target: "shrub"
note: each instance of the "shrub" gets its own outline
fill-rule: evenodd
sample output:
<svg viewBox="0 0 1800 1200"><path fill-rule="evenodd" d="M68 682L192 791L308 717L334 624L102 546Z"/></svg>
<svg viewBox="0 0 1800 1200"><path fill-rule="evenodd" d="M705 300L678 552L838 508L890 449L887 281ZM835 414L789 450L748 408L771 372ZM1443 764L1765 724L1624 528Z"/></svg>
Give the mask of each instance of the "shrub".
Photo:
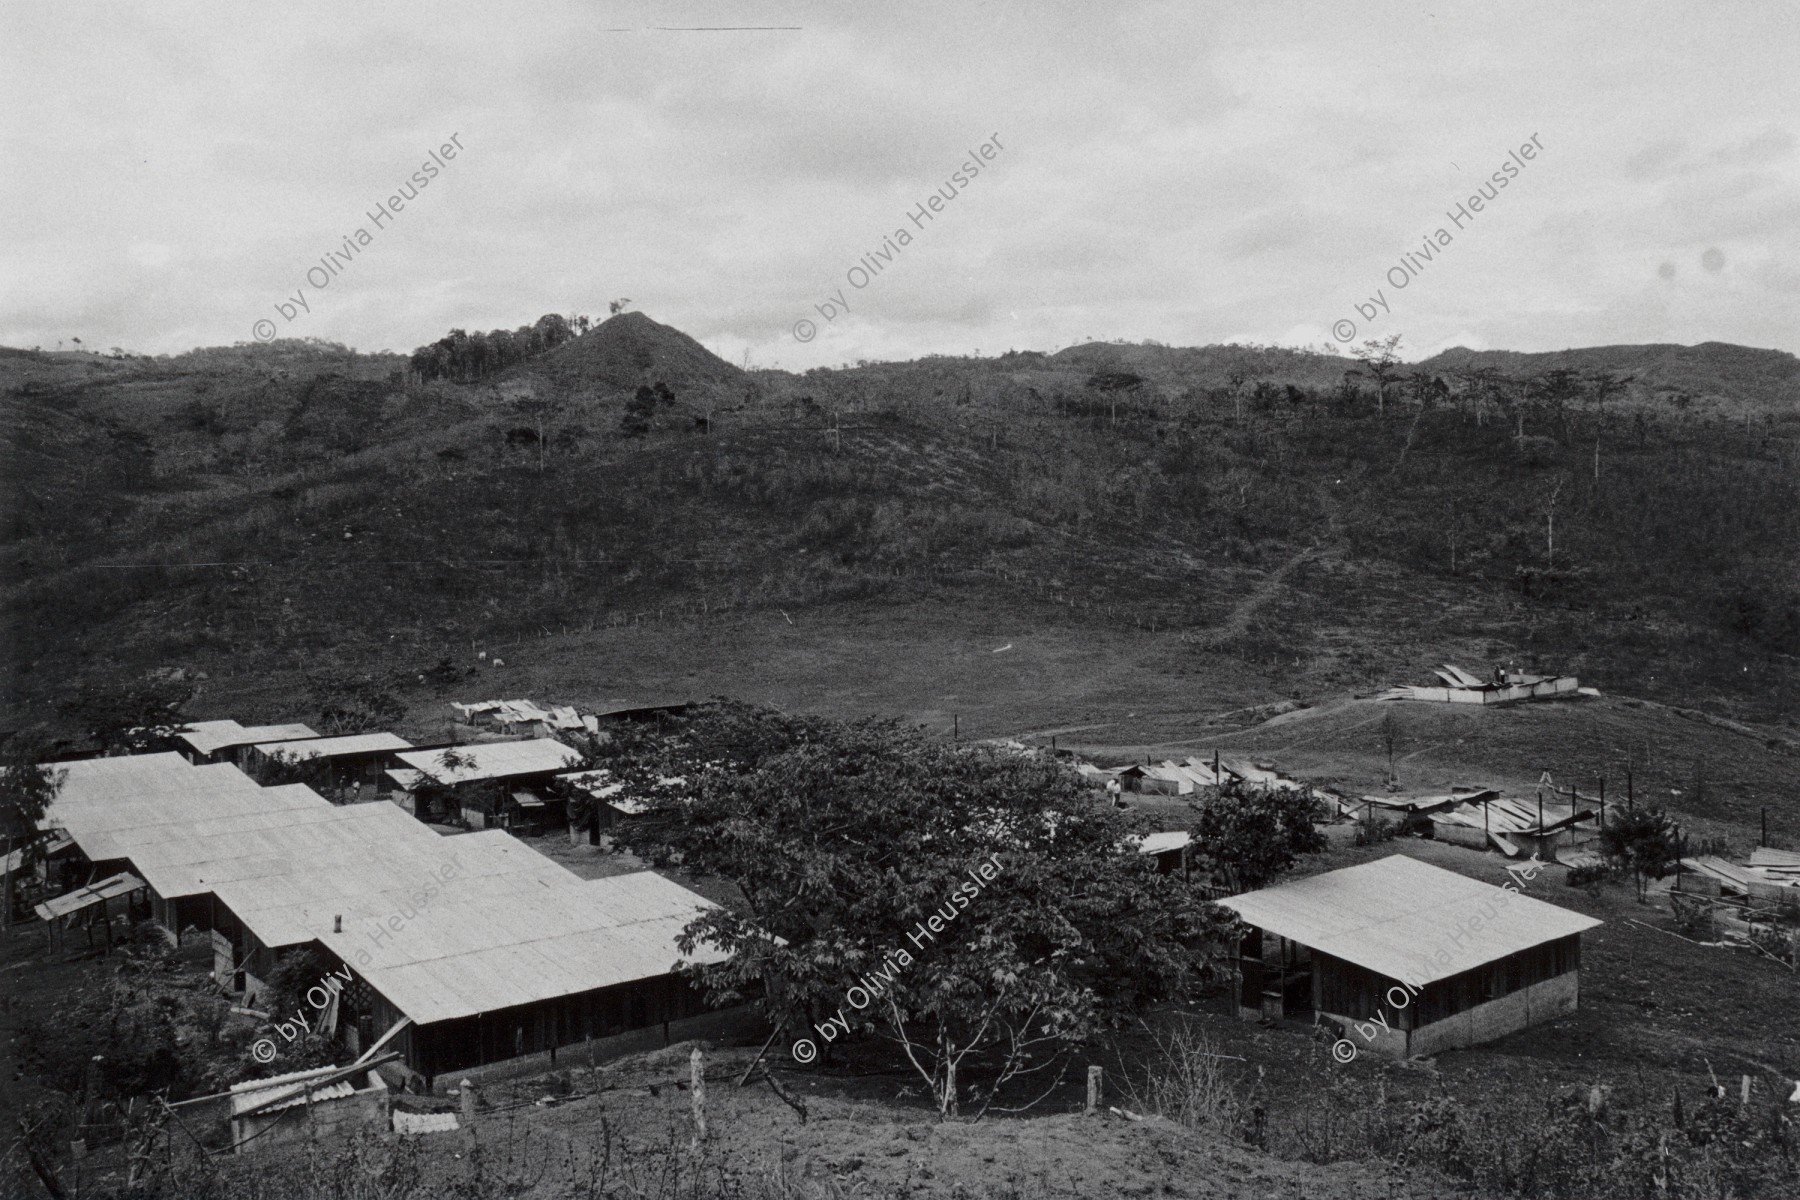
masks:
<svg viewBox="0 0 1800 1200"><path fill-rule="evenodd" d="M1354 844L1361 846L1377 845L1394 839L1398 835L1399 823L1385 820L1371 808L1358 818Z"/></svg>

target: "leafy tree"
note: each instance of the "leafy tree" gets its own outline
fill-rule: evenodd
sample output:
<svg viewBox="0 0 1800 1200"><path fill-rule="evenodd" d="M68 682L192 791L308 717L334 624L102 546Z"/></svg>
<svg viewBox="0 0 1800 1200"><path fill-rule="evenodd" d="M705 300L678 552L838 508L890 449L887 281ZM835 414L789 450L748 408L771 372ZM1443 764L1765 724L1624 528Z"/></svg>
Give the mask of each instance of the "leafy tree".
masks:
<svg viewBox="0 0 1800 1200"><path fill-rule="evenodd" d="M257 756L247 772L263 787L303 784L322 792L332 790L333 771L330 760L321 756L303 757L288 751L278 750L271 754Z"/></svg>
<svg viewBox="0 0 1800 1200"><path fill-rule="evenodd" d="M386 728L396 724L404 715L404 705L394 693L392 678L341 671L319 671L306 675L306 687L317 709L321 732L327 735L353 734Z"/></svg>
<svg viewBox="0 0 1800 1200"><path fill-rule="evenodd" d="M27 872L38 859L46 833L38 826L66 777L66 773L42 763L48 756L46 742L40 734L34 732L12 736L0 752L0 832L4 847L0 852L9 858L16 851L21 851L18 869L5 872L4 897L4 916L0 918L0 927L10 931L13 916L16 879Z"/></svg>
<svg viewBox="0 0 1800 1200"><path fill-rule="evenodd" d="M1639 901L1644 901L1648 881L1662 879L1675 864L1679 856L1678 841L1671 818L1657 807L1648 806L1614 812L1600 832L1599 842L1602 856L1617 869L1629 869L1632 873Z"/></svg>
<svg viewBox="0 0 1800 1200"><path fill-rule="evenodd" d="M179 711L194 694L196 684L185 679L149 677L135 682L85 684L57 707L107 754L143 752L154 747L181 727Z"/></svg>
<svg viewBox="0 0 1800 1200"><path fill-rule="evenodd" d="M1240 787L1229 783L1223 788L1206 788L1193 804L1199 813L1194 835L1198 857L1216 879L1235 893L1263 888L1294 863L1299 855L1324 851L1327 842L1314 823L1320 804L1310 790Z"/></svg>
<svg viewBox="0 0 1800 1200"><path fill-rule="evenodd" d="M722 703L678 734L659 755L615 767L648 809L618 830L619 842L644 857L735 882L744 906L705 913L681 935L684 950L709 941L733 957L693 973L717 1002L757 998L778 1027L801 1029L822 1043L873 1026L894 1043L929 1087L941 1115L959 1112L963 1071L985 1067L984 1111L1003 1085L1032 1076L1053 1086L1071 1053L1094 1032L1122 1024L1146 1004L1184 996L1219 971L1236 922L1134 850L1132 817L1092 804L1080 779L1054 760L936 744L892 720L843 724ZM678 792L654 784L669 774L688 781ZM992 879L968 873L987 863Z"/></svg>
<svg viewBox="0 0 1800 1200"><path fill-rule="evenodd" d="M640 385L631 400L627 402L620 423L620 433L626 437L641 437L655 427L655 416L659 409L674 406L675 395L665 382L658 381L654 386Z"/></svg>

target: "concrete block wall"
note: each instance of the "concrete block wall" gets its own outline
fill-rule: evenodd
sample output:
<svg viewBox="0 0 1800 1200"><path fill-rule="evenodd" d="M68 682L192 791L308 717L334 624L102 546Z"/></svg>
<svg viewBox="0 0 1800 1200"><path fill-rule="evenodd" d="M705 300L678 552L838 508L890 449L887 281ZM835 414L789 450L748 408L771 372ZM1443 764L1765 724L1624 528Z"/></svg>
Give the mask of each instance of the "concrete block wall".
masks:
<svg viewBox="0 0 1800 1200"><path fill-rule="evenodd" d="M1571 971L1412 1031L1407 1039L1403 1054L1414 1057L1432 1055L1449 1049L1479 1044L1576 1011L1579 997L1579 972Z"/></svg>
<svg viewBox="0 0 1800 1200"><path fill-rule="evenodd" d="M377 1070L356 1078L360 1089L348 1096L325 1100L231 1120L234 1148L237 1153L248 1153L280 1143L365 1130L385 1132L391 1127L390 1108L391 1094Z"/></svg>
<svg viewBox="0 0 1800 1200"><path fill-rule="evenodd" d="M1339 1014L1322 1012L1318 1015L1343 1028L1341 1036L1351 1041L1359 1051L1396 1059L1408 1057L1406 1030L1391 1027L1394 1021L1391 1011L1385 1010L1390 1028L1385 1028L1377 1021L1369 1019L1373 1014L1358 1018Z"/></svg>
<svg viewBox="0 0 1800 1200"><path fill-rule="evenodd" d="M557 1071L588 1067L590 1059L597 1065L623 1056L655 1050L675 1042L706 1038L725 1039L767 1035L767 1024L752 1006L740 1006L670 1022L666 1041L662 1024L560 1047L553 1057L548 1050L471 1068L442 1072L431 1081L431 1092L442 1095L459 1086L464 1078L477 1085ZM396 1074L407 1076L408 1087L424 1091L424 1079L408 1069L387 1075L397 1083ZM398 1062L389 1067L403 1067Z"/></svg>

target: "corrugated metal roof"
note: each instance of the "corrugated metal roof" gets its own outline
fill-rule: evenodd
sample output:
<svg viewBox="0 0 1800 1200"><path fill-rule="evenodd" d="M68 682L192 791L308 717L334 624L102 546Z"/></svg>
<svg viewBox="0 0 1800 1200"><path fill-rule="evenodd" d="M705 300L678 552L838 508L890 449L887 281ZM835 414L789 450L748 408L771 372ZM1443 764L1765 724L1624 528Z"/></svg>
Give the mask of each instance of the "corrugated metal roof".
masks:
<svg viewBox="0 0 1800 1200"><path fill-rule="evenodd" d="M528 903L498 904L483 899L445 898L422 907L398 929L377 944L361 930L323 933L319 938L404 1014L422 1025L663 975L680 959L674 938L712 902L649 871L546 888ZM689 961L716 962L725 954L705 945Z"/></svg>
<svg viewBox="0 0 1800 1200"><path fill-rule="evenodd" d="M1190 833L1183 831L1166 831L1144 835L1138 839L1138 851L1144 854L1158 854L1180 850L1191 844L1192 838Z"/></svg>
<svg viewBox="0 0 1800 1200"><path fill-rule="evenodd" d="M288 741L281 740L256 744L255 751L268 756L281 755L300 760L323 757L328 758L395 750L411 749L413 744L389 732L376 732L324 738Z"/></svg>
<svg viewBox="0 0 1800 1200"><path fill-rule="evenodd" d="M74 839L63 829L55 829L48 840L40 847L32 851L37 858L47 858L61 853L74 846ZM21 847L0 859L0 875L17 870L23 862L29 848Z"/></svg>
<svg viewBox="0 0 1800 1200"><path fill-rule="evenodd" d="M137 844L126 855L163 898L203 894L233 880L261 881L292 871L311 871L334 859L374 851L391 854L396 846L411 840L436 845L441 838L392 804L333 806L323 818L303 813L287 821L273 820L257 827L203 836L191 836Z"/></svg>
<svg viewBox="0 0 1800 1200"><path fill-rule="evenodd" d="M210 755L220 750L259 743L295 739L311 739L319 736L315 731L303 724L283 724L245 727L234 720L191 722L175 736L202 755Z"/></svg>
<svg viewBox="0 0 1800 1200"><path fill-rule="evenodd" d="M145 886L145 881L129 873L120 873L99 882L78 889L36 905L34 910L39 917L46 921L78 911L96 903L130 893Z"/></svg>
<svg viewBox="0 0 1800 1200"><path fill-rule="evenodd" d="M1602 922L1519 893L1514 893L1396 853L1384 859L1217 901L1238 913L1247 923L1396 980L1421 984L1441 979L1540 944L1599 926Z"/></svg>
<svg viewBox="0 0 1800 1200"><path fill-rule="evenodd" d="M443 838L390 804L333 807L301 784L260 789L233 767L195 768L175 755L71 764L75 789L56 815L92 857L94 844L130 861L142 880L165 897L211 893L267 946L322 940L400 1011L422 1024L667 974L678 959L675 938L710 901L650 872L587 882L500 830ZM576 755L558 742L473 746L476 751L518 751L563 767ZM713 962L724 956L707 946L693 958Z"/></svg>
<svg viewBox="0 0 1800 1200"><path fill-rule="evenodd" d="M523 741L463 745L442 750L403 752L396 755L405 764L444 784L561 771L580 762L580 754L570 747L552 739L534 739ZM443 758L447 753L463 761L452 769L446 769Z"/></svg>
<svg viewBox="0 0 1800 1200"><path fill-rule="evenodd" d="M1749 860L1749 865L1784 872L1800 869L1800 853L1765 847L1760 847L1752 850Z"/></svg>
<svg viewBox="0 0 1800 1200"><path fill-rule="evenodd" d="M262 1115L276 1112L307 1102L307 1081L327 1076L342 1069L336 1065L293 1072L277 1076L235 1084L230 1087L232 1117L237 1117L246 1111L273 1100L256 1115ZM351 1096L356 1089L352 1079L344 1079L313 1089L310 1095L315 1102ZM285 1094L287 1099L276 1099Z"/></svg>
<svg viewBox="0 0 1800 1200"><path fill-rule="evenodd" d="M443 837L414 822L430 841L409 840L314 856L298 870L275 864L264 874L212 884L215 893L262 942L275 948L311 940L343 918L343 929L367 935L388 919L442 899L466 898L490 901L518 897L521 903L534 902L549 889L580 881L574 873L500 830Z"/></svg>

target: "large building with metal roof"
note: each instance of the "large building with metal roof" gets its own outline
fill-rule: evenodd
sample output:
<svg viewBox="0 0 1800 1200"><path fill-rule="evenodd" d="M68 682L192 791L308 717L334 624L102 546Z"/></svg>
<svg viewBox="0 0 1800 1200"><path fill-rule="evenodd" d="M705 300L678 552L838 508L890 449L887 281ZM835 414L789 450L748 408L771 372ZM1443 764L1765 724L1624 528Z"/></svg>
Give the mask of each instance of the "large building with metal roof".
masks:
<svg viewBox="0 0 1800 1200"><path fill-rule="evenodd" d="M1249 1019L1327 1021L1358 1034L1372 1050L1402 1058L1480 1043L1574 1011L1579 1001L1580 935L1602 922L1523 894L1535 870L1514 866L1514 882L1500 888L1396 853L1383 859L1220 900L1251 928L1239 949L1240 1014Z"/></svg>
<svg viewBox="0 0 1800 1200"><path fill-rule="evenodd" d="M675 938L711 901L649 871L587 881L501 830L441 836L389 802L335 806L303 784L261 787L232 765L197 766L173 752L53 764L63 782L42 823L66 832L93 868L117 871L124 882L148 892L155 920L177 938L195 928L211 938L216 980L249 998L260 992L282 953L313 945L351 978L335 1011L336 1033L354 1052L384 1038L401 1056L393 1076L429 1088L449 1070L462 1074L577 1043L606 1055L608 1041L707 1013L700 997L675 971L676 963L716 961L722 956L707 945L683 955ZM494 778L520 766L561 768L573 760L544 747L512 743L476 748L470 778Z"/></svg>

